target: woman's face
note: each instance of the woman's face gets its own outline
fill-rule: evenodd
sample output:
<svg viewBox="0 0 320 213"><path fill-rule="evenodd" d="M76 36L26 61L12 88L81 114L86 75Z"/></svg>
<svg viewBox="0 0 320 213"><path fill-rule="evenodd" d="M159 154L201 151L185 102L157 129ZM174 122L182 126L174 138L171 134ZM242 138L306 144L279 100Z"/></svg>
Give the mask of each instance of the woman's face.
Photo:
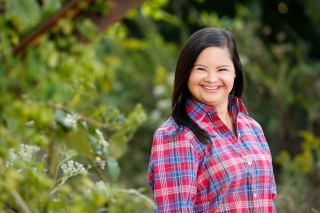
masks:
<svg viewBox="0 0 320 213"><path fill-rule="evenodd" d="M213 47L208 47L201 52L196 61L191 71L188 82L188 88L194 100L217 107L227 107L228 100L228 96L231 91L233 87L235 77L236 77L234 65L231 59L227 48Z"/></svg>

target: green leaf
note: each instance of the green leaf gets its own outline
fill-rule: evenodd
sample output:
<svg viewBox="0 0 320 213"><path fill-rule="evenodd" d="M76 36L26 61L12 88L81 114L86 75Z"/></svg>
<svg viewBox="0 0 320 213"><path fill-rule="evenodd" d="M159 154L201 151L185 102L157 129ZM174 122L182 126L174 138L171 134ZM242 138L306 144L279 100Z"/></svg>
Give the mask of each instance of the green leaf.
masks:
<svg viewBox="0 0 320 213"><path fill-rule="evenodd" d="M78 125L78 130L76 131L69 131L66 136L66 142L69 148L76 150L80 155L89 157L90 156L94 155L93 154L91 151L92 149L89 143L89 136L88 132L82 125Z"/></svg>
<svg viewBox="0 0 320 213"><path fill-rule="evenodd" d="M96 87L93 83L89 82L85 82L83 85L85 89L88 93L96 93Z"/></svg>
<svg viewBox="0 0 320 213"><path fill-rule="evenodd" d="M22 31L27 29L31 25L35 25L40 19L41 11L39 5L36 0L6 0L5 3L5 9L7 18L8 18L14 21Z"/></svg>
<svg viewBox="0 0 320 213"><path fill-rule="evenodd" d="M54 12L61 8L61 6L62 6L60 1L56 0L45 0L47 1L43 1L44 5L43 7L45 12L50 13Z"/></svg>
<svg viewBox="0 0 320 213"><path fill-rule="evenodd" d="M75 109L78 104L82 101L81 98L81 97L80 93L78 93L74 95L68 104L69 107Z"/></svg>
<svg viewBox="0 0 320 213"><path fill-rule="evenodd" d="M56 109L55 112L54 116L58 123L62 125L63 128L68 130L69 129L71 128L66 124L64 120L66 116L66 114L63 110L59 109Z"/></svg>
<svg viewBox="0 0 320 213"><path fill-rule="evenodd" d="M110 180L114 182L115 181L116 181L120 174L120 168L117 161L113 158L112 157L108 157L107 162L107 166L108 176Z"/></svg>
<svg viewBox="0 0 320 213"><path fill-rule="evenodd" d="M116 133L111 136L109 140L109 145L108 149L109 153L110 156L116 159L120 158L126 151L127 147L127 142L128 140L126 136L122 134L118 133Z"/></svg>
<svg viewBox="0 0 320 213"><path fill-rule="evenodd" d="M80 19L77 25L77 29L81 34L87 38L92 39L96 36L99 31L98 27L90 20L88 19L82 19L81 21Z"/></svg>

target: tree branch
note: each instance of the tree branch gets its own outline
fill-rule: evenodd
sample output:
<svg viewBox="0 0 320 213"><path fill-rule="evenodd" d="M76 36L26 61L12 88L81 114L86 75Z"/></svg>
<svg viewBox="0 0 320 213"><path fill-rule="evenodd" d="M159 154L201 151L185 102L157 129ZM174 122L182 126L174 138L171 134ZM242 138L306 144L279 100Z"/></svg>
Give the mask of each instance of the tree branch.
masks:
<svg viewBox="0 0 320 213"><path fill-rule="evenodd" d="M81 119L86 122L90 124L92 124L100 127L106 129L112 130L112 127L109 125L96 120L94 120L81 114L70 108L61 104L57 104L53 107L57 108L62 109L66 111L76 115L80 117L80 119Z"/></svg>

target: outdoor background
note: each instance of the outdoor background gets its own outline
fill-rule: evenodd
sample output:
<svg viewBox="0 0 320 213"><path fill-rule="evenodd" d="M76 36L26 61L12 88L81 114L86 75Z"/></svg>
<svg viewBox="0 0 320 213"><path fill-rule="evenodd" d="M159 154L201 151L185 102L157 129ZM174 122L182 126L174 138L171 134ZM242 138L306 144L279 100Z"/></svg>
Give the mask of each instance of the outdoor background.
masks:
<svg viewBox="0 0 320 213"><path fill-rule="evenodd" d="M147 172L153 133L170 115L172 86L176 61L183 45L192 33L204 27L224 28L232 32L235 38L243 67L245 80L244 102L251 116L262 126L271 149L278 194L275 204L279 213L320 213L320 11L320 0L224 0L154 0L139 2L122 16L122 20L102 29L90 16L108 17L114 9L114 1L94 0L78 0L77 7L55 20L55 24L47 28L21 49L16 49L27 36L37 31L41 25L59 12L70 0L0 0L0 212L146 212L152 212L153 207L152 194L147 183Z"/></svg>

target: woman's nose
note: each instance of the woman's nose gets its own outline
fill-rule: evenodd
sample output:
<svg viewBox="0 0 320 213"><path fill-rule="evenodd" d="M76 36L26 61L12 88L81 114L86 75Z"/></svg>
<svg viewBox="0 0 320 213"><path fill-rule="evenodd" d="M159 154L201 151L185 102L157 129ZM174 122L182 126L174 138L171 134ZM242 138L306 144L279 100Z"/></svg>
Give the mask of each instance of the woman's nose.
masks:
<svg viewBox="0 0 320 213"><path fill-rule="evenodd" d="M208 72L208 73L205 80L208 82L214 82L218 81L218 77L216 72Z"/></svg>

